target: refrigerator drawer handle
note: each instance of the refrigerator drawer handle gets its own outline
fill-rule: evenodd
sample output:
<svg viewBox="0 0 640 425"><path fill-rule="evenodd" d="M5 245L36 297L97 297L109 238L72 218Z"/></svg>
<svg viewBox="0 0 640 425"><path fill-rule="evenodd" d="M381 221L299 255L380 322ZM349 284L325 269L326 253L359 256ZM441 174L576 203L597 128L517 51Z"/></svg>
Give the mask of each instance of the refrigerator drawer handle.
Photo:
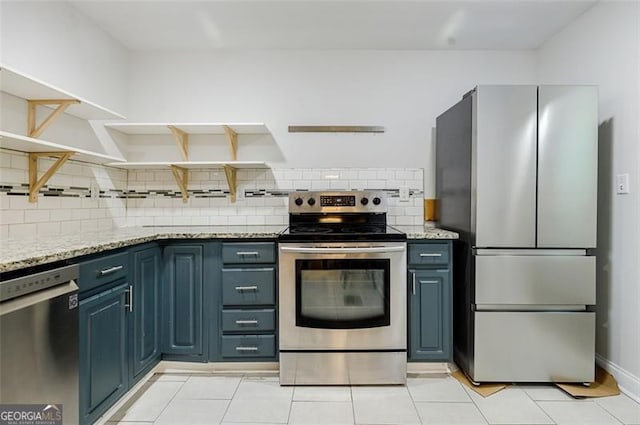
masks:
<svg viewBox="0 0 640 425"><path fill-rule="evenodd" d="M440 257L443 255L440 253L420 253L419 256L422 257Z"/></svg>

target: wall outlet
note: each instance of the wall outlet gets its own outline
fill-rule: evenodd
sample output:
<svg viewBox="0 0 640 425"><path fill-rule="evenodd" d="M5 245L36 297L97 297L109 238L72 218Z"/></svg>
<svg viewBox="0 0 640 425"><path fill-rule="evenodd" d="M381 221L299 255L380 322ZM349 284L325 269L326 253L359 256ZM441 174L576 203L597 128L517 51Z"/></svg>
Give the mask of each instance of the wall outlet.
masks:
<svg viewBox="0 0 640 425"><path fill-rule="evenodd" d="M98 200L99 198L99 190L98 186L94 183L92 183L90 187L90 199L93 200Z"/></svg>
<svg viewBox="0 0 640 425"><path fill-rule="evenodd" d="M630 174L626 173L624 174L620 174L616 175L616 193L619 194L629 194L630 192L629 181L629 175Z"/></svg>
<svg viewBox="0 0 640 425"><path fill-rule="evenodd" d="M400 201L404 202L408 202L410 197L409 190L409 188L400 188L399 191L399 195Z"/></svg>

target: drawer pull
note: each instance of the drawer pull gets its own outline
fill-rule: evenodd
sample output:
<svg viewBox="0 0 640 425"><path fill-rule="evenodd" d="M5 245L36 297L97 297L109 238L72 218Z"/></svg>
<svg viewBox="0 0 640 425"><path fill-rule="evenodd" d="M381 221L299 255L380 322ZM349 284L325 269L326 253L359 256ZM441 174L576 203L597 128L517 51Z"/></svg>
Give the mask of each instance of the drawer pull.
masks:
<svg viewBox="0 0 640 425"><path fill-rule="evenodd" d="M256 291L258 290L258 286L257 285L254 285L250 286L237 286L236 285L235 290L240 292L245 291Z"/></svg>
<svg viewBox="0 0 640 425"><path fill-rule="evenodd" d="M422 284L436 284L440 282L436 280L435 280L420 280L419 282Z"/></svg>
<svg viewBox="0 0 640 425"><path fill-rule="evenodd" d="M246 325L253 324L257 325L259 323L258 320L252 319L254 320L237 320L234 322L238 325Z"/></svg>
<svg viewBox="0 0 640 425"><path fill-rule="evenodd" d="M240 251L235 253L237 254L235 255L242 256L258 256L259 254L259 252L255 251Z"/></svg>
<svg viewBox="0 0 640 425"><path fill-rule="evenodd" d="M236 351L241 351L239 352L246 351L256 352L259 350L258 347L254 346L239 346L235 347Z"/></svg>
<svg viewBox="0 0 640 425"><path fill-rule="evenodd" d="M99 271L99 276L105 276L113 273L123 268L123 265L118 265L120 266L116 266L105 269Z"/></svg>
<svg viewBox="0 0 640 425"><path fill-rule="evenodd" d="M442 255L442 253L420 253L419 256L422 257L441 257Z"/></svg>

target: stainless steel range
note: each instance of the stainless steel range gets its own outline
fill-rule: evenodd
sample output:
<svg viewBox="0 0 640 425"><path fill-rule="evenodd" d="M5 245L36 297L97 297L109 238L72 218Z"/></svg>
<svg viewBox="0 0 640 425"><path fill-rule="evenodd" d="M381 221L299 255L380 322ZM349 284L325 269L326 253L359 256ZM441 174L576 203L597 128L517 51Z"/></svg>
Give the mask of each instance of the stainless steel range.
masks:
<svg viewBox="0 0 640 425"><path fill-rule="evenodd" d="M294 192L289 197L290 226L279 237L279 307L280 385L295 385L405 384L406 378L406 235L386 224L387 203L384 193L370 192Z"/></svg>

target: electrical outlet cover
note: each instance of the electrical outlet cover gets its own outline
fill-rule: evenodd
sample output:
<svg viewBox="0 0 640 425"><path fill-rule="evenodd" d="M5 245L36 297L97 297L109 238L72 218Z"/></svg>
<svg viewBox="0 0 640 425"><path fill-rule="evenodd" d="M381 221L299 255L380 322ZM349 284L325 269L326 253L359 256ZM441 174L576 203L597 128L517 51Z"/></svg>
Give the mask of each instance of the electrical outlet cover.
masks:
<svg viewBox="0 0 640 425"><path fill-rule="evenodd" d="M399 191L399 195L400 201L406 202L409 201L410 196L409 192L409 188L400 188Z"/></svg>

